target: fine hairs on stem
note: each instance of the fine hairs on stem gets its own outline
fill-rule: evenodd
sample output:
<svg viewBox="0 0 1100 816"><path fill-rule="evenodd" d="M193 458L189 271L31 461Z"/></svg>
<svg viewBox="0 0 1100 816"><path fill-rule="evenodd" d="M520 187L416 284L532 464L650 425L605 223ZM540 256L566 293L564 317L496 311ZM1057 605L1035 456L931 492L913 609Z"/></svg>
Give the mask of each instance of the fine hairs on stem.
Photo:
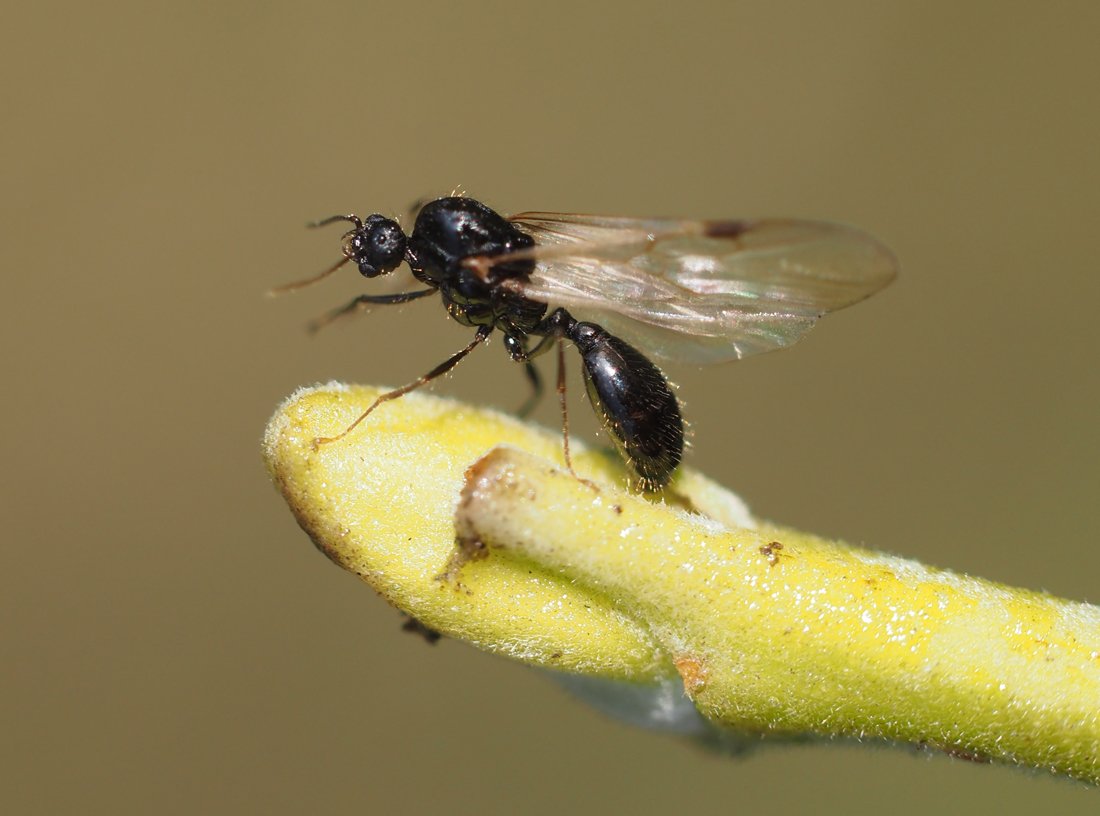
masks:
<svg viewBox="0 0 1100 816"><path fill-rule="evenodd" d="M311 440L343 430L383 390L331 385L297 392L282 405L269 424L264 449L270 474L303 528L321 550L430 630L535 665L589 678L657 689L675 681L705 720L726 733L774 737L871 738L915 745L975 760L1018 764L1094 783L1100 782L1100 608L960 575L752 520L736 495L687 469L657 498L631 494L618 456L573 447L574 478L563 467L560 436L492 412L417 393L386 404L340 442L314 449Z"/></svg>

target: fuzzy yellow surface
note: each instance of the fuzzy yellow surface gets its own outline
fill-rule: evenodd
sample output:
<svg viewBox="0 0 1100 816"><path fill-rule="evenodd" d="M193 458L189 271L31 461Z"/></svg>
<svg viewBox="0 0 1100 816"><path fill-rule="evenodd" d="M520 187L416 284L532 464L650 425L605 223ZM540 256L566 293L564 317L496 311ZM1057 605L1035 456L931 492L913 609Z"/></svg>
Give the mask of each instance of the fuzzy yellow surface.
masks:
<svg viewBox="0 0 1100 816"><path fill-rule="evenodd" d="M300 391L288 399L268 424L264 447L268 468L304 530L330 559L364 579L390 602L429 627L489 650L541 666L623 679L650 680L671 673L671 668L645 629L625 615L607 598L571 586L535 564L493 559L467 565L461 575L464 591L438 579L454 554L454 516L465 468L497 444L509 443L560 462L562 437L502 415L415 393L381 407L344 440L312 449L313 438L341 432L381 393L379 389L332 385ZM694 485L708 513L736 524L747 521L747 513L735 496L693 474L681 478ZM625 477L616 458L587 452L575 444L574 459L579 470L593 480L620 481Z"/></svg>
<svg viewBox="0 0 1100 816"><path fill-rule="evenodd" d="M706 717L733 727L758 733L876 737L930 746L973 759L994 759L1047 768L1096 782L1100 771L1100 609L954 574L769 525L756 530L715 530L712 524L683 519L638 497L603 497L531 454L501 448L476 465L461 513L462 523L495 551L513 552L552 568L570 581L600 589L650 630L683 676L685 690Z"/></svg>
<svg viewBox="0 0 1100 816"><path fill-rule="evenodd" d="M737 497L689 471L678 477L668 495L706 514L707 518L621 491L622 470L614 457L578 453L578 472L598 485L585 485L561 470L560 438L498 415L419 395L383 406L349 438L312 450L312 438L341 431L379 392L333 387L296 394L274 416L265 441L269 468L304 528L323 551L433 629L536 664L602 676L652 681L678 671L686 692L709 719L753 733L885 738L930 746L968 757L1019 763L1100 782L1100 609L946 572L777 527L752 525ZM465 536L489 544L489 557L462 565L457 580L438 581L455 555L456 522Z"/></svg>

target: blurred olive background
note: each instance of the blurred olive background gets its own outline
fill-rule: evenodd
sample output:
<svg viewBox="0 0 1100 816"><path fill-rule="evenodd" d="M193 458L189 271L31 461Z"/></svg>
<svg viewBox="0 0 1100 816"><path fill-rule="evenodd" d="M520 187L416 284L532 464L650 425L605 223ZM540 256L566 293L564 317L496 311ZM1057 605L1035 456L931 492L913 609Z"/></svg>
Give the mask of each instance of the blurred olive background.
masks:
<svg viewBox="0 0 1100 816"><path fill-rule="evenodd" d="M451 4L357 2L325 4L17 4L8 9L3 37L3 189L5 509L1 806L6 813L599 812L917 812L1096 813L1096 793L1065 781L900 751L846 745L767 749L737 761L608 721L572 701L543 675L450 641L432 648L399 630L400 616L314 550L268 482L258 454L263 425L279 401L298 385L335 379L399 385L432 367L470 337L432 301L376 312L308 338L304 323L368 287L351 270L294 297L264 299L268 287L313 273L338 257L340 230L306 232L305 221L341 211L401 213L412 200L461 187L505 212L533 209L686 216L794 215L855 222L883 238L902 258L902 277L882 295L826 320L796 349L723 367L672 369L695 434L690 463L741 492L759 515L944 566L1081 600L1100 599L1097 439L1097 218L1100 213L1100 6L1094 3L629 3ZM511 410L527 394L522 374L494 343L434 390ZM578 386L572 399L581 437L594 429ZM552 398L537 419L557 425Z"/></svg>

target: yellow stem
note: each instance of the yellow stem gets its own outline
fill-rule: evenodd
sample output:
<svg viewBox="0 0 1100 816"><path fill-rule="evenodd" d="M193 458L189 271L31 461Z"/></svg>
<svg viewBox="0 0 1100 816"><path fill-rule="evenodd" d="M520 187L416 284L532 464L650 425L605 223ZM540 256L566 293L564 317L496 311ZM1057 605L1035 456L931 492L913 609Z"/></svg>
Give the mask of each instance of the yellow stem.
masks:
<svg viewBox="0 0 1100 816"><path fill-rule="evenodd" d="M694 473L684 472L659 503L623 492L624 475L615 457L577 450L574 464L595 489L560 470L560 438L500 415L416 394L382 407L346 439L312 450L312 438L337 434L379 393L377 389L335 387L299 392L282 407L268 427L265 448L269 469L298 519L320 549L430 628L533 664L592 676L655 683L677 675L700 711L712 721L750 733L882 738L929 746L970 758L1014 762L1100 783L1100 609L954 574L773 526L753 524L737 497ZM488 557L463 563L476 541L488 545ZM468 547L456 547L456 523Z"/></svg>

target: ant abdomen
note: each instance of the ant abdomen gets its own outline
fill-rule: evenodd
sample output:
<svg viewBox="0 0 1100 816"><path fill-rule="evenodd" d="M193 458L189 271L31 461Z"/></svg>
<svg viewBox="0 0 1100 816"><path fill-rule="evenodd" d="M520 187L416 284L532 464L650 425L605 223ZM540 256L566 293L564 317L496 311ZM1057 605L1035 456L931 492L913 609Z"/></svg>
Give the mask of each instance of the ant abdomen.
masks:
<svg viewBox="0 0 1100 816"><path fill-rule="evenodd" d="M646 490L658 490L667 484L683 455L683 427L677 400L662 372L637 349L592 323L577 322L569 328L568 335L582 356L587 393L597 415L622 455L639 478L641 487Z"/></svg>

